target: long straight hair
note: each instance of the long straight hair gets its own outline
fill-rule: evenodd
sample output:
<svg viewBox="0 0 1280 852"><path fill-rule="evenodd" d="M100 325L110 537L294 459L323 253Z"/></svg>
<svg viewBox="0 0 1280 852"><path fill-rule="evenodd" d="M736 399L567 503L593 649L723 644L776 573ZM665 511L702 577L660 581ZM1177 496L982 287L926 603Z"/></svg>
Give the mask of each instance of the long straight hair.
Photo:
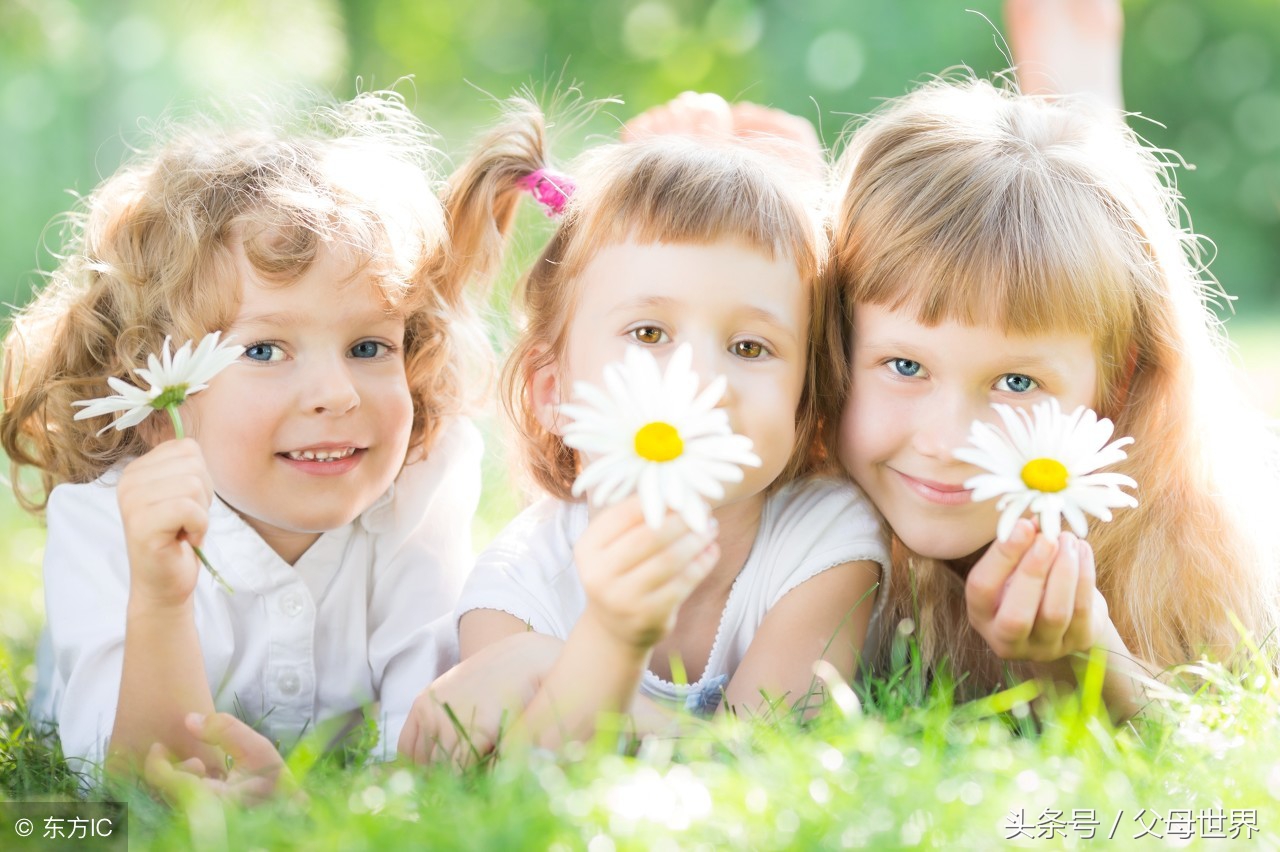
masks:
<svg viewBox="0 0 1280 852"><path fill-rule="evenodd" d="M1259 640L1277 626L1277 524L1262 517L1280 479L1280 449L1260 417L1239 398L1220 323L1209 308L1219 291L1200 260L1197 237L1180 225L1184 211L1167 164L1117 118L1076 101L1033 98L970 79L931 82L889 104L855 130L840 163L841 187L834 227L832 274L839 280L847 331L860 304L912 311L921 323L993 324L1008 333L1027 335L1058 331L1088 334L1094 340L1098 366L1096 409L1135 441L1127 460L1115 467L1138 481L1140 505L1089 531L1101 589L1111 617L1132 654L1163 667L1206 653L1226 658L1242 644L1233 616ZM950 566L913 555L897 541L891 582L893 619L915 617L924 653L935 664L948 655L955 670L981 689L997 684L1002 665L966 621L961 577Z"/></svg>

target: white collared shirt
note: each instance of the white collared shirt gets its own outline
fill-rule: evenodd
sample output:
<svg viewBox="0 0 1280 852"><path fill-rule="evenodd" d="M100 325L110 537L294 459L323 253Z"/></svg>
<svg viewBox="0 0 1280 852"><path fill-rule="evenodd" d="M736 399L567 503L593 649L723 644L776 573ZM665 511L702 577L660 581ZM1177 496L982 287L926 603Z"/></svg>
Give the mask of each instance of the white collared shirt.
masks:
<svg viewBox="0 0 1280 852"><path fill-rule="evenodd" d="M470 421L460 419L445 426L426 460L405 466L390 489L352 523L325 533L290 567L243 519L219 499L213 502L203 552L235 591L228 594L202 569L194 594L194 612L206 672L217 710L235 714L274 740L287 744L317 725L379 700L381 738L375 757L393 758L399 733L416 694L456 661L456 637L450 614L472 560L470 525L479 499L482 440ZM102 763L114 720L121 677L130 571L116 493L117 472L110 472L91 484L62 484L51 492L47 512L48 538L43 564L47 622L46 657L39 666L35 712L58 723L65 756Z"/></svg>

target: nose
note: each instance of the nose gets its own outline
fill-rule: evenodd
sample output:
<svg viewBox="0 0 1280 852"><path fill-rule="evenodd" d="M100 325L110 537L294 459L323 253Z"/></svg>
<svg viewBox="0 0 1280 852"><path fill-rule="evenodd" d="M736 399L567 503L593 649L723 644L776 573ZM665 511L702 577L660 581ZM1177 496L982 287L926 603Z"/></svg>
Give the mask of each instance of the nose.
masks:
<svg viewBox="0 0 1280 852"><path fill-rule="evenodd" d="M309 413L336 415L346 414L360 405L360 397L348 358L333 358L315 360L306 366L300 379L300 406Z"/></svg>
<svg viewBox="0 0 1280 852"><path fill-rule="evenodd" d="M967 444L971 426L975 419L985 416L981 406L975 406L961 394L937 394L932 397L923 409L912 439L914 449L923 456L943 462L952 462L954 450ZM985 413L992 413L987 405Z"/></svg>
<svg viewBox="0 0 1280 852"><path fill-rule="evenodd" d="M691 368L698 376L699 391L708 386L713 380L722 375L727 377L726 389L718 404L721 408L732 405L734 389L731 371L726 369L727 353L715 340L693 344L693 353Z"/></svg>

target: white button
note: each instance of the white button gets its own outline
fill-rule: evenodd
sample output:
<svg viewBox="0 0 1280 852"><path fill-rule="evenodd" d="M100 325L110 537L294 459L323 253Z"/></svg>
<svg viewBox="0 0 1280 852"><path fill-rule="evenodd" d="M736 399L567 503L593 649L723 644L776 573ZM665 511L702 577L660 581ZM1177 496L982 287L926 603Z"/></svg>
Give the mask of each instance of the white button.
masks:
<svg viewBox="0 0 1280 852"><path fill-rule="evenodd" d="M282 613L289 617L296 617L303 612L304 606L301 595L295 592L290 592L283 595L279 600L279 607Z"/></svg>
<svg viewBox="0 0 1280 852"><path fill-rule="evenodd" d="M277 680L277 685L282 693L290 696L295 695L299 692L301 685L301 681L298 673L290 668L281 672Z"/></svg>

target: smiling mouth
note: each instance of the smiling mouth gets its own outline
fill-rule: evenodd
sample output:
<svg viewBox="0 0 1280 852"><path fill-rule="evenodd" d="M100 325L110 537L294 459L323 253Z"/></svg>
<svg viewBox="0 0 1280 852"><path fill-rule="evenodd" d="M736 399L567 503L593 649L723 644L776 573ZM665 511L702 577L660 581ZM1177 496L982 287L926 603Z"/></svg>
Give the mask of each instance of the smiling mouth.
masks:
<svg viewBox="0 0 1280 852"><path fill-rule="evenodd" d="M305 461L334 462L349 458L357 452L357 447L346 447L326 450L309 450L291 451L279 454L295 461Z"/></svg>
<svg viewBox="0 0 1280 852"><path fill-rule="evenodd" d="M960 485L953 485L916 478L898 471L898 475L902 478L910 489L930 502L945 505L963 505L971 502L972 489L967 489Z"/></svg>

